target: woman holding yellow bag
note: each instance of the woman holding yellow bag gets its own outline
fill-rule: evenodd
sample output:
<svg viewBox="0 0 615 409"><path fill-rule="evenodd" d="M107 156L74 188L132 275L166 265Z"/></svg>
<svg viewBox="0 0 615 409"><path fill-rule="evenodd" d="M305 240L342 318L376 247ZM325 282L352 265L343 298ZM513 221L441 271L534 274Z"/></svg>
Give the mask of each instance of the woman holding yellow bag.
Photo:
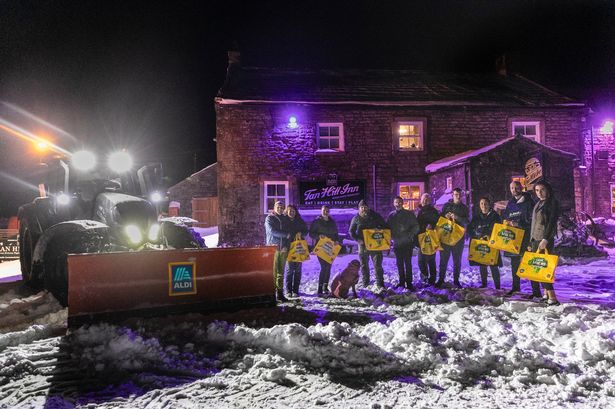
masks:
<svg viewBox="0 0 615 409"><path fill-rule="evenodd" d="M307 226L305 222L298 213L296 206L292 205L288 205L285 210L285 214L287 217L285 230L289 232L291 238L290 241L303 239L307 233ZM289 297L298 297L299 289L302 273L302 263L298 262L288 261L288 268L286 274L286 288Z"/></svg>
<svg viewBox="0 0 615 409"><path fill-rule="evenodd" d="M339 243L338 227L335 221L329 216L330 210L327 205L323 205L321 209L321 215L316 218L311 224L309 234L315 243L326 237L334 241L335 245ZM329 293L329 282L332 264L317 256L320 266L319 282L318 286L317 295L321 296Z"/></svg>
<svg viewBox="0 0 615 409"><path fill-rule="evenodd" d="M480 209L474 216L467 229L468 234L471 239L482 239L490 236L494 226L497 223L501 223L501 218L492 208L492 204L489 198L485 197L481 197L479 204ZM496 290L500 288L500 274L499 267L502 267L502 260L498 253L497 258L497 265L489 265ZM487 288L487 266L471 260L470 263L471 266L479 266L481 279L481 288Z"/></svg>
<svg viewBox="0 0 615 409"><path fill-rule="evenodd" d="M535 205L533 209L530 233L530 244L528 247L528 251L546 250L552 252L554 245L554 240L557 230L557 223L560 213L559 204L553 195L553 191L551 185L545 181L540 181L534 185L534 191L539 200ZM554 306L560 304L556 297L553 284L547 283L542 283L545 293L543 300L550 306Z"/></svg>

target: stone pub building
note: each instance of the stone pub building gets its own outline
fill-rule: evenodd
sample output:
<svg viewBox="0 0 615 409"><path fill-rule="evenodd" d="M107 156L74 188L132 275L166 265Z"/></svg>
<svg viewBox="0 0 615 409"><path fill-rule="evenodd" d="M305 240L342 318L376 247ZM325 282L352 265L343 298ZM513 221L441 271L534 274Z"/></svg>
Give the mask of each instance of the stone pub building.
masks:
<svg viewBox="0 0 615 409"><path fill-rule="evenodd" d="M528 185L542 177L553 183L557 198L566 210L594 210L594 201L607 202L604 214L611 211L608 201L610 185L596 176L593 181L599 195L592 194L591 161L586 141L591 133L588 123L589 109L585 104L554 92L520 75L503 73L483 74L455 74L400 70L287 70L241 66L238 53L229 53L230 59L227 77L216 99L219 220L220 242L236 245L254 245L264 243L263 220L276 200L297 205L308 222L317 215L322 204L329 204L343 234L359 200L363 199L384 216L392 209L392 197L400 195L409 209L415 209L423 192L431 192L437 204L447 201L454 187L463 188L466 203L472 208L483 194L491 196L494 202L507 200L509 182L518 179Z"/></svg>

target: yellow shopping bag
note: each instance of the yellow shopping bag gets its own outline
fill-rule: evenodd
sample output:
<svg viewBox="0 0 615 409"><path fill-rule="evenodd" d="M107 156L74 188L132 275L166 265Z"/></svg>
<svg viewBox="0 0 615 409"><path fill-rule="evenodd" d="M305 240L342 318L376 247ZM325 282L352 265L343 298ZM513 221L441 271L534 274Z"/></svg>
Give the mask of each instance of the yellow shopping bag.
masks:
<svg viewBox="0 0 615 409"><path fill-rule="evenodd" d="M290 245L290 247L287 259L290 262L302 262L306 261L310 259L309 252L307 242L308 241L300 239L293 241Z"/></svg>
<svg viewBox="0 0 615 409"><path fill-rule="evenodd" d="M422 254L427 255L431 255L435 254L437 250L441 250L440 243L438 235L434 230L430 229L426 229L424 233L419 234L418 237L419 247Z"/></svg>
<svg viewBox="0 0 615 409"><path fill-rule="evenodd" d="M511 253L518 254L520 252L525 231L519 228L498 223L495 223L489 240L489 244L491 247Z"/></svg>
<svg viewBox="0 0 615 409"><path fill-rule="evenodd" d="M391 242L391 231L388 229L364 229L363 232L364 241L367 251L374 251L389 250Z"/></svg>
<svg viewBox="0 0 615 409"><path fill-rule="evenodd" d="M485 265L498 265L499 252L498 250L490 246L489 241L485 240L476 239L472 239L470 242L468 259L474 262Z"/></svg>
<svg viewBox="0 0 615 409"><path fill-rule="evenodd" d="M438 233L440 239L440 243L448 245L453 246L463 238L465 231L463 227L456 223L444 217L440 217L437 223L436 230Z"/></svg>
<svg viewBox="0 0 615 409"><path fill-rule="evenodd" d="M522 278L526 278L532 281L551 283L555 282L555 271L558 260L558 256L549 254L545 248L545 253L525 251L516 275Z"/></svg>
<svg viewBox="0 0 615 409"><path fill-rule="evenodd" d="M337 257L341 249L341 245L335 243L329 238L325 237L320 239L316 245L313 252L318 257L330 264L332 264L333 260Z"/></svg>

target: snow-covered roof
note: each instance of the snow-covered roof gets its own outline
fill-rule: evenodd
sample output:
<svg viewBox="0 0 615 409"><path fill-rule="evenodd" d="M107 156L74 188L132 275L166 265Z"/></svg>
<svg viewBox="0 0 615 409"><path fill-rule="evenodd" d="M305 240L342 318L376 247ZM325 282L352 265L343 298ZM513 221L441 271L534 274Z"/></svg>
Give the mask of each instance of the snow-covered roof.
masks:
<svg viewBox="0 0 615 409"><path fill-rule="evenodd" d="M490 151L515 140L516 136L512 136L478 149L466 151L450 156L441 159L431 163L424 168L427 173L434 173L445 168L461 164L474 157ZM577 156L575 154L554 148L548 146L525 137L519 137L517 142L522 143L538 145L542 148L564 156L575 157Z"/></svg>

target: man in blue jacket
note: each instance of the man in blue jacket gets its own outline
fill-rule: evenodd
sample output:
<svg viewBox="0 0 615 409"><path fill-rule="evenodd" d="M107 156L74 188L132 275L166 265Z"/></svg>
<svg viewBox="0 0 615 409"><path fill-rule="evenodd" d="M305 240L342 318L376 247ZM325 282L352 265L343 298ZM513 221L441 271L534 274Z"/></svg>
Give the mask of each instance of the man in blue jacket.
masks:
<svg viewBox="0 0 615 409"><path fill-rule="evenodd" d="M529 243L533 209L535 204L529 192L523 192L523 187L519 181L513 181L510 185L510 190L512 197L509 201L505 210L504 210L502 219L509 222L513 226L523 229L525 233L519 254L505 253L511 260L512 286L511 290L506 294L510 296L520 291L520 279L516 274L520 264L523 255ZM532 281L532 297L541 298L540 284Z"/></svg>
<svg viewBox="0 0 615 409"><path fill-rule="evenodd" d="M276 292L276 296L277 300L283 302L288 301L283 292L284 270L287 258L289 241L291 235L287 230L288 223L286 221L287 216L284 215L284 204L280 201L275 201L273 212L268 215L265 220L266 240L266 245L275 245L278 247L274 256L274 281Z"/></svg>

